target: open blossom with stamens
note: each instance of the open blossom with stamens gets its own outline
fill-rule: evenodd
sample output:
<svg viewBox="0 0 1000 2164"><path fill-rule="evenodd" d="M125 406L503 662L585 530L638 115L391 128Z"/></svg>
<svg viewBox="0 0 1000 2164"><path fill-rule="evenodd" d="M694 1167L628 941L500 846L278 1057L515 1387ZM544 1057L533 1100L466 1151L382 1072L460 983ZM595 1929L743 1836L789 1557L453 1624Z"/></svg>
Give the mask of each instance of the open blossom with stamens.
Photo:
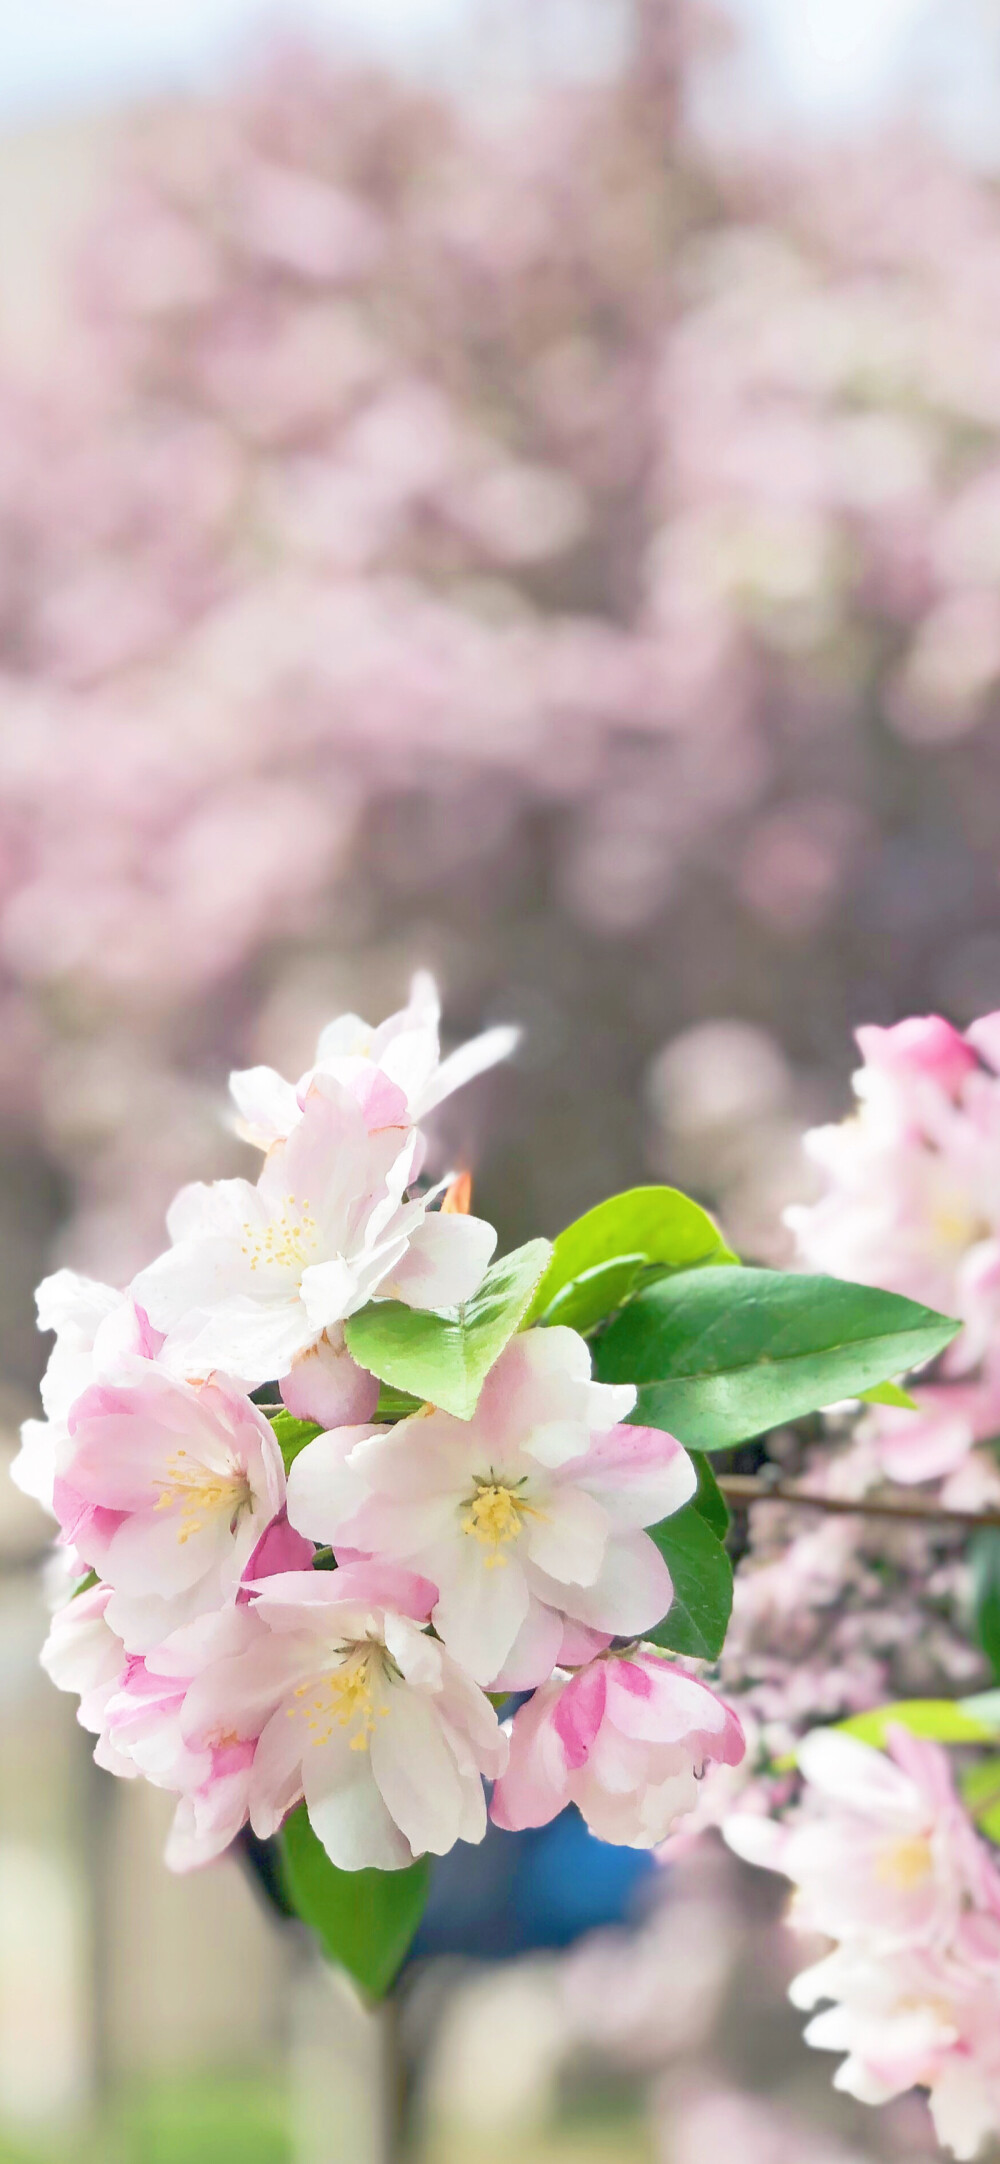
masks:
<svg viewBox="0 0 1000 2164"><path fill-rule="evenodd" d="M407 1187L419 1169L422 1138L411 1128L404 1094L378 1076L379 1126L370 1128L364 1107L345 1085L327 1074L312 1081L296 1126L270 1149L256 1187L241 1178L182 1189L167 1218L173 1246L137 1278L132 1289L157 1328L166 1333L162 1359L174 1370L193 1377L218 1367L252 1385L287 1377L296 1361L327 1339L331 1358L340 1356L337 1327L376 1294L423 1307L448 1307L468 1299L482 1278L496 1242L494 1229L472 1216L428 1214L426 1197L406 1198ZM344 1388L356 1389L356 1372L349 1362Z"/></svg>
<svg viewBox="0 0 1000 2164"><path fill-rule="evenodd" d="M57 1461L67 1435L66 1421L73 1403L94 1380L112 1373L121 1356L138 1355L154 1359L162 1341L130 1296L65 1268L42 1280L36 1295L39 1330L57 1334L40 1388L45 1420L29 1419L22 1424L20 1452L11 1465L11 1477L22 1490L51 1511Z"/></svg>
<svg viewBox="0 0 1000 2164"><path fill-rule="evenodd" d="M574 1675L555 1675L514 1715L509 1768L494 1790L490 1816L501 1826L514 1830L546 1823L572 1801L598 1838L621 1845L650 1848L665 1839L679 1816L695 1807L698 1779L708 1761L736 1766L744 1755L744 1737L736 1714L705 1686L647 1647L640 1646L626 1653L600 1656Z"/></svg>
<svg viewBox="0 0 1000 2164"><path fill-rule="evenodd" d="M796 1925L844 1940L858 1937L890 1947L915 1940L944 1943L970 1901L1000 1917L1000 1879L955 1792L946 1753L897 1725L890 1730L888 1755L837 1729L815 1729L798 1747L798 1762L806 1783L804 1803L788 1823L734 1812L723 1824L727 1842L748 1860L784 1872L796 1883Z"/></svg>
<svg viewBox="0 0 1000 2164"><path fill-rule="evenodd" d="M796 1977L788 1995L804 2011L828 2001L806 2026L805 2040L816 2048L845 2054L833 2077L835 2087L870 2105L880 2105L916 2086L926 2087L937 2139L959 2159L971 2161L1000 2129L1000 1922L992 1915L971 1914L963 1919L948 1949L912 1945L892 1953L850 1941Z"/></svg>
<svg viewBox="0 0 1000 2164"><path fill-rule="evenodd" d="M272 1427L237 1387L218 1376L197 1387L176 1379L154 1363L137 1359L120 1365L114 1381L94 1383L73 1405L53 1498L64 1537L111 1588L106 1620L134 1653L157 1644L182 1623L235 1600L246 1565L285 1500L284 1467Z"/></svg>
<svg viewBox="0 0 1000 2164"><path fill-rule="evenodd" d="M989 1347L1000 1319L1000 1020L987 1015L962 1036L939 1017L913 1018L890 1029L866 1028L857 1032L864 1064L853 1080L860 1107L854 1118L809 1133L805 1148L826 1176L826 1191L816 1203L786 1212L805 1265L898 1292L960 1318L966 1326L948 1350L943 1365L953 1375L970 1369Z"/></svg>
<svg viewBox="0 0 1000 2164"><path fill-rule="evenodd" d="M634 1635L661 1620L673 1594L666 1563L645 1529L680 1508L695 1490L695 1469L681 1445L661 1430L622 1425L635 1402L635 1388L593 1383L588 1346L577 1332L558 1326L524 1332L511 1340L486 1379L475 1413L465 1422L431 1407L390 1429L345 1429L319 1437L297 1457L289 1477L289 1517L298 1530L343 1552L391 1557L428 1576L438 1588L432 1619L441 1638L479 1683L522 1689L545 1681L556 1661L583 1661L617 1634Z"/></svg>
<svg viewBox="0 0 1000 2164"><path fill-rule="evenodd" d="M722 1828L730 1845L745 1858L786 1874L797 1888L791 1918L797 1928L821 1932L837 1941L834 1951L795 1978L789 1995L800 2008L832 2001L807 2027L806 2040L817 2047L847 2053L834 2084L868 2103L881 2103L915 2085L927 2086L938 2137L961 2158L974 2157L986 2133L1000 2131L1000 1873L955 1792L947 1755L897 1725L888 1731L888 1756L837 1730L814 1731L799 1748L799 1762L806 1784L803 1802L783 1825L742 1813L729 1816Z"/></svg>
<svg viewBox="0 0 1000 2164"><path fill-rule="evenodd" d="M353 1564L334 1572L291 1572L262 1581L251 1612L257 1636L246 1652L207 1666L187 1693L181 1725L193 1742L219 1730L258 1734L249 1783L249 1818L259 1837L270 1836L303 1796L313 1828L335 1864L344 1870L403 1867L425 1852L443 1854L459 1839L478 1842L487 1826L482 1777L495 1778L506 1764L507 1744L488 1699L425 1629L436 1589L415 1575L383 1565Z"/></svg>
<svg viewBox="0 0 1000 2164"><path fill-rule="evenodd" d="M314 1064L294 1086L267 1065L232 1073L229 1086L237 1109L236 1129L244 1139L265 1149L286 1136L301 1117L304 1101L316 1075L331 1076L348 1088L369 1087L374 1073L380 1074L403 1093L410 1121L419 1122L458 1088L510 1055L518 1041L518 1030L502 1026L484 1032L441 1061L439 1039L440 1001L433 978L423 970L414 977L407 1006L375 1028L350 1012L331 1021L320 1034Z"/></svg>

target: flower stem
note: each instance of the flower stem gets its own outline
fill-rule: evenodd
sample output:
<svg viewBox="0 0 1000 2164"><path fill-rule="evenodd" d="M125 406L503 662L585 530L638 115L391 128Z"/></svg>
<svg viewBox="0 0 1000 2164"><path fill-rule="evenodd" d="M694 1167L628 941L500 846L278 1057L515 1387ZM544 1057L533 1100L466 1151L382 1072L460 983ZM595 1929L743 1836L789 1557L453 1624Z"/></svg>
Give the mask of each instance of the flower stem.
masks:
<svg viewBox="0 0 1000 2164"><path fill-rule="evenodd" d="M778 1502L835 1514L884 1518L903 1522L966 1526L970 1528L1000 1527L1000 1510L981 1512L952 1508L921 1497L878 1498L867 1496L852 1498L803 1490L788 1482L765 1480L753 1475L730 1474L719 1476L718 1484L725 1501L738 1507L765 1502Z"/></svg>

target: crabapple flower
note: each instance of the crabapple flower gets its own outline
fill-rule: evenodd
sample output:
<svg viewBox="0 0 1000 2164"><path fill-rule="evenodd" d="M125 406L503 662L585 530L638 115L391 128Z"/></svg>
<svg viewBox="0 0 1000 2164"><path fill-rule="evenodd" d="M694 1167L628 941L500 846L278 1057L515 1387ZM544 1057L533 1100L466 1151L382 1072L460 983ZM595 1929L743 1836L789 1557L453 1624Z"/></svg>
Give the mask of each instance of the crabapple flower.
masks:
<svg viewBox="0 0 1000 2164"><path fill-rule="evenodd" d="M986 2134L1000 2129L1000 1874L955 1793L945 1752L896 1725L888 1731L888 1757L840 1731L815 1730L799 1748L799 1763L807 1785L803 1803L785 1824L735 1813L722 1826L728 1843L741 1856L786 1874L797 1888L791 1917L797 1928L824 1933L837 1942L832 1952L794 1979L789 1996L802 2009L833 2001L805 2029L807 2043L847 2054L833 2082L868 2104L879 2104L915 2085L927 2086L938 2138L961 2158L973 2158Z"/></svg>
<svg viewBox="0 0 1000 2164"><path fill-rule="evenodd" d="M331 1075L314 1079L295 1128L269 1150L257 1186L238 1178L182 1189L167 1216L173 1246L137 1277L132 1291L165 1337L163 1361L176 1372L198 1377L219 1368L251 1385L288 1377L294 1363L328 1336L333 1356L339 1350L336 1327L377 1293L418 1306L446 1307L461 1303L477 1288L492 1254L497 1235L484 1221L468 1216L427 1214L428 1197L403 1199L418 1168L422 1139L410 1128L403 1094L386 1080L379 1085L380 1125L372 1132L357 1098Z"/></svg>
<svg viewBox="0 0 1000 2164"><path fill-rule="evenodd" d="M114 1380L92 1384L73 1405L68 1422L68 1442L55 1485L54 1501L64 1537L112 1589L106 1619L132 1652L144 1652L186 1621L235 1600L245 1566L285 1499L284 1467L273 1431L259 1410L233 1385L218 1375L199 1387L176 1379L154 1363L138 1360L120 1368Z"/></svg>
<svg viewBox="0 0 1000 2164"><path fill-rule="evenodd" d="M512 1830L545 1824L569 1803L575 1803L593 1833L603 1841L634 1847L651 1847L666 1839L677 1817L695 1807L698 1781L707 1762L738 1765L746 1747L737 1715L709 1689L651 1650L640 1646L627 1653L601 1656L574 1675L554 1675L514 1716L508 1769L494 1789L490 1814L496 1824Z"/></svg>
<svg viewBox="0 0 1000 2164"><path fill-rule="evenodd" d="M66 1421L72 1405L94 1379L111 1372L122 1355L139 1355L154 1359L162 1340L127 1294L63 1268L42 1281L36 1292L38 1328L57 1333L40 1389L46 1420L29 1419L22 1424L20 1450L11 1467L11 1476L20 1489L51 1511L58 1455L66 1437Z"/></svg>
<svg viewBox="0 0 1000 2164"><path fill-rule="evenodd" d="M866 1028L857 1033L864 1064L853 1080L860 1107L854 1118L810 1132L804 1146L826 1177L827 1191L815 1204L786 1211L804 1265L904 1294L960 1318L965 1326L944 1357L944 1371L955 1375L975 1366L995 1336L1000 1312L1000 1034L995 1016L985 1017L962 1036L939 1017L913 1018L890 1029Z"/></svg>
<svg viewBox="0 0 1000 2164"><path fill-rule="evenodd" d="M342 1553L388 1557L431 1578L438 1590L432 1621L446 1646L480 1684L522 1689L545 1681L558 1659L579 1663L609 1643L612 1634L634 1635L661 1620L673 1594L666 1564L644 1528L683 1506L695 1489L694 1467L679 1443L660 1430L621 1425L635 1403L635 1388L593 1383L589 1349L577 1332L556 1326L513 1337L490 1372L470 1421L428 1407L391 1429L349 1428L319 1437L296 1457L289 1477L289 1519L300 1531Z"/></svg>
<svg viewBox="0 0 1000 2164"><path fill-rule="evenodd" d="M119 1776L133 1777L139 1769L115 1748L107 1732L107 1709L128 1670L129 1658L121 1639L107 1622L106 1614L111 1588L99 1582L66 1601L54 1614L40 1657L42 1667L58 1689L79 1695L77 1718L81 1725L99 1738L94 1753L96 1762Z"/></svg>
<svg viewBox="0 0 1000 2164"><path fill-rule="evenodd" d="M1000 1879L955 1792L946 1754L897 1724L889 1730L889 1755L835 1728L813 1730L798 1747L798 1761L806 1783L805 1801L791 1821L782 1824L754 1815L733 1813L722 1827L728 1844L747 1860L785 1873L796 1885L795 1925L843 1941L861 1939L869 1946L947 1943L961 1914L971 1904L1000 1918Z"/></svg>
<svg viewBox="0 0 1000 2164"><path fill-rule="evenodd" d="M415 974L407 1006L375 1028L351 1012L329 1022L320 1035L314 1064L294 1086L267 1065L232 1073L229 1087L237 1109L236 1129L242 1138L264 1149L287 1136L301 1116L304 1101L316 1076L330 1076L349 1088L370 1083L380 1074L403 1093L410 1121L419 1122L458 1088L512 1054L520 1035L515 1027L499 1027L486 1031L441 1061L439 1039L440 1003L435 982L426 971Z"/></svg>
<svg viewBox="0 0 1000 2164"><path fill-rule="evenodd" d="M937 2139L959 2159L974 2159L989 2136L1000 2132L1000 1925L994 1917L970 1916L961 1923L954 1945L946 1952L914 1945L890 1954L853 1944L840 1947L794 1979L789 1995L797 2007L810 2010L823 2000L830 2001L805 2028L805 2040L816 2048L846 2053L834 2076L834 2086L869 2105L883 2104L914 2086L926 2087Z"/></svg>
<svg viewBox="0 0 1000 2164"><path fill-rule="evenodd" d="M250 1614L259 1636L247 1652L206 1667L187 1695L183 1722L188 1736L258 1730L249 1784L250 1821L259 1837L270 1836L303 1797L315 1832L335 1864L344 1870L402 1868L424 1852L443 1854L459 1839L478 1843L487 1826L482 1777L496 1778L506 1763L507 1743L490 1702L425 1628L436 1589L410 1572L361 1562L333 1572L291 1572L262 1581Z"/></svg>
<svg viewBox="0 0 1000 2164"><path fill-rule="evenodd" d="M154 1785L179 1795L165 1854L169 1868L182 1872L212 1861L227 1848L248 1818L250 1777L260 1728L272 1701L261 1669L262 1696L255 1707L246 1696L221 1719L206 1723L188 1710L194 1682L210 1665L218 1667L266 1647L267 1639L251 1606L223 1608L175 1631L155 1652L131 1659L104 1707L105 1743L122 1771L141 1774Z"/></svg>

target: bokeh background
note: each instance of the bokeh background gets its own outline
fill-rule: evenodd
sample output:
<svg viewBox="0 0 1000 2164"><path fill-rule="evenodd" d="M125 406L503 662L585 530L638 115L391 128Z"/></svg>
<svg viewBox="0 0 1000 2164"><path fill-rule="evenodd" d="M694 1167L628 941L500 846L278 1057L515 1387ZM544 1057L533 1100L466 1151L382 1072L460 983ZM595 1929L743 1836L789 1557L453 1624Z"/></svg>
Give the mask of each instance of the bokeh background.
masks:
<svg viewBox="0 0 1000 2164"><path fill-rule="evenodd" d="M42 1366L31 1288L59 1260L119 1282L156 1251L174 1187L242 1165L220 1113L227 1069L262 1059L297 1074L330 1013L398 1006L414 965L438 970L453 1037L500 1019L525 1025L518 1061L449 1105L437 1148L474 1168L477 1204L511 1245L635 1179L671 1177L712 1203L747 1256L783 1258L782 1205L809 1192L800 1130L844 1105L853 1025L938 1006L963 1025L1000 999L1000 5L985 0L312 0L265 18L246 0L1 0L0 23L0 1404L7 1453ZM231 1863L178 1886L160 1866L161 1800L95 1774L70 1708L35 1671L45 1612L39 1515L0 1481L0 2157L2 2163L361 2164L377 2153L378 2042ZM772 1889L742 1883L715 1845L629 1885L569 1841L479 1933L505 1961L469 1964L453 1919L431 1936L404 2005L415 2150L427 2164L685 2164L734 2149L750 2164L839 2164L936 2154L918 2102L878 2119L832 2094L781 1997L790 1962ZM636 1928L584 1928L631 1906Z"/></svg>

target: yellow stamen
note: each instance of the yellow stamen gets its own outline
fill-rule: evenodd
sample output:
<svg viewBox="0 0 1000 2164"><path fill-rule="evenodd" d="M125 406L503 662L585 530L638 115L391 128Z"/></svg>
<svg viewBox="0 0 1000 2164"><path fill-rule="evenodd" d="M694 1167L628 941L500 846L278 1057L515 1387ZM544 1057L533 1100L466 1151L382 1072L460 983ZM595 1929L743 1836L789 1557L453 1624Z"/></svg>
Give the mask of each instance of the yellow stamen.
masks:
<svg viewBox="0 0 1000 2164"><path fill-rule="evenodd" d="M180 1517L177 1538L181 1545L203 1530L206 1517L224 1513L234 1531L242 1512L252 1505L253 1497L247 1473L233 1461L229 1470L224 1472L211 1471L180 1447L167 1464L168 1481L161 1489L154 1506L158 1512L180 1506Z"/></svg>
<svg viewBox="0 0 1000 2164"><path fill-rule="evenodd" d="M317 1225L308 1200L304 1198L297 1206L295 1195L289 1194L285 1199L286 1207L261 1231L245 1220L242 1226L243 1238L240 1251L249 1258L251 1271L255 1271L262 1264L288 1269L307 1266L315 1256L318 1244Z"/></svg>
<svg viewBox="0 0 1000 2164"><path fill-rule="evenodd" d="M544 1514L516 1493L514 1489L491 1476L488 1480L477 1480L474 1494L461 1513L460 1522L463 1533L475 1537L478 1543L494 1551L485 1557L484 1564L487 1569L504 1567L509 1558L499 1551L519 1537L524 1517L542 1518Z"/></svg>
<svg viewBox="0 0 1000 2164"><path fill-rule="evenodd" d="M294 1698L304 1702L288 1708L289 1719L301 1715L309 1729L311 1744L318 1745L327 1742L337 1726L344 1728L357 1724L348 1746L354 1751L367 1751L377 1720L387 1716L389 1709L387 1702L376 1702L376 1695L387 1683L387 1659L381 1646L366 1644L353 1647L340 1664L298 1686Z"/></svg>
<svg viewBox="0 0 1000 2164"><path fill-rule="evenodd" d="M876 1876L881 1882L901 1891L908 1891L916 1887L933 1871L933 1855L928 1839L920 1834L886 1842L882 1847L876 1868Z"/></svg>

